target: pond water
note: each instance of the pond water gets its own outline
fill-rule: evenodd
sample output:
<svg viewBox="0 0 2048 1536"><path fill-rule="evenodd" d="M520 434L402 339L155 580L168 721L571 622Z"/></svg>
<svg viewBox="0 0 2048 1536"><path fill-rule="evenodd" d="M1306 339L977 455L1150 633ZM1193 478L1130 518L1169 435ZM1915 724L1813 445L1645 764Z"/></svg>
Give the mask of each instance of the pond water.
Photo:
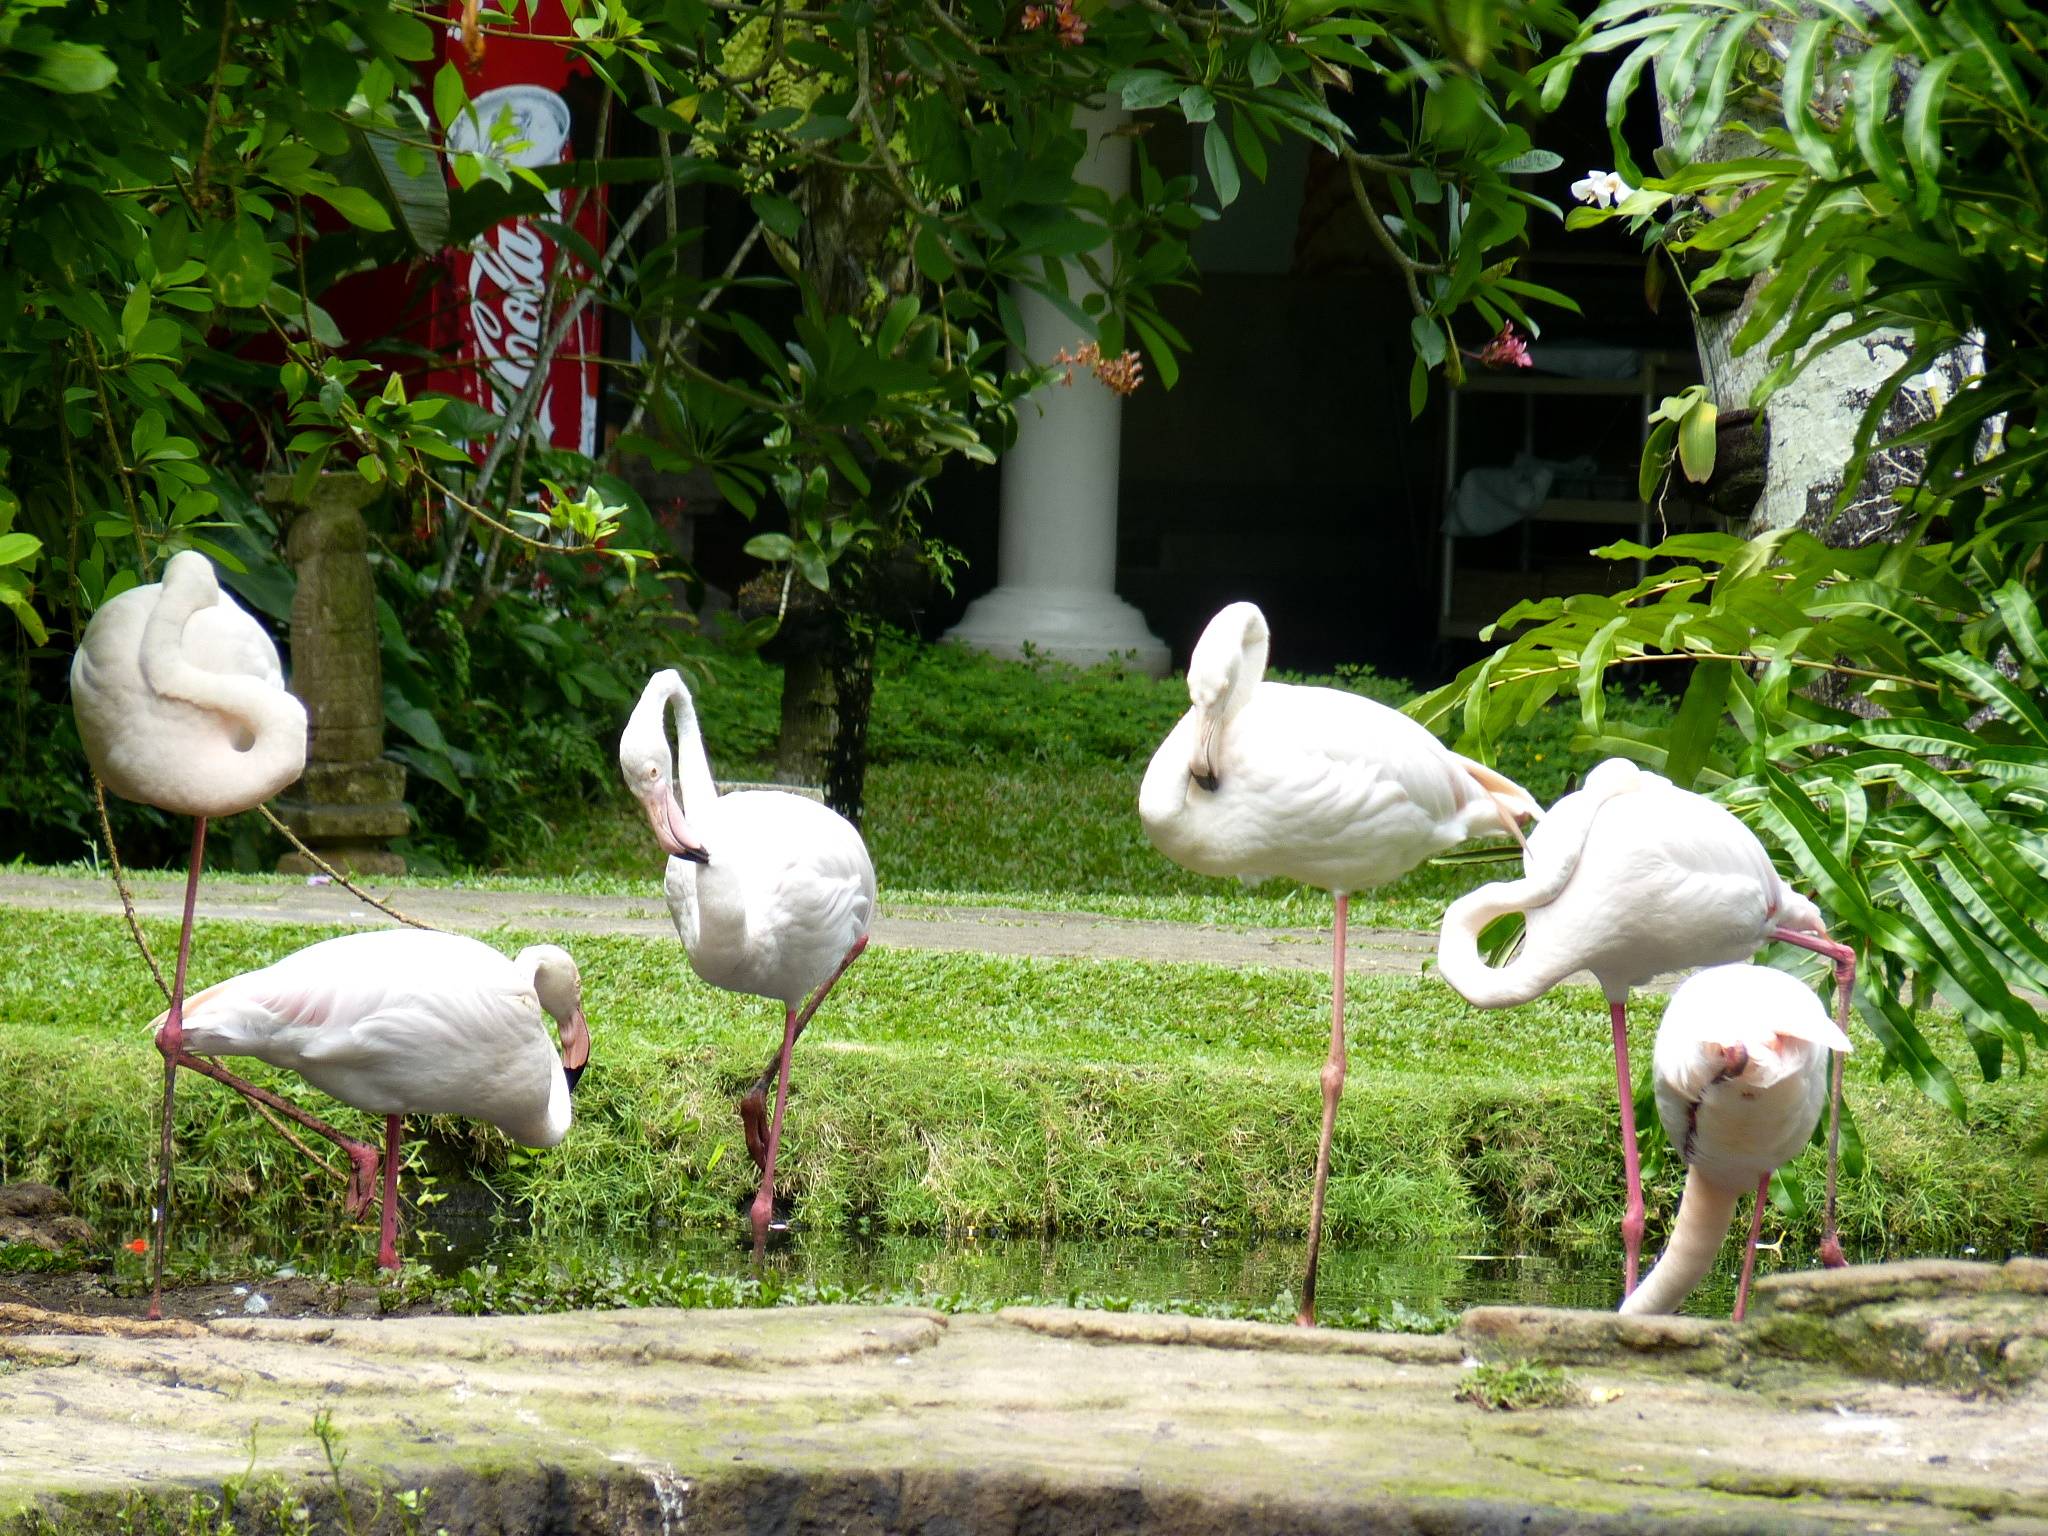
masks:
<svg viewBox="0 0 2048 1536"><path fill-rule="evenodd" d="M810 1285L880 1296L956 1296L994 1305L1026 1300L1164 1304L1176 1302L1238 1310L1294 1305L1305 1250L1298 1239L1260 1242L1165 1239L853 1237L793 1231L771 1242L765 1272L786 1285ZM1358 1309L1438 1315L1492 1303L1607 1308L1620 1300L1620 1245L1538 1252L1469 1247L1376 1246L1335 1243L1324 1246L1319 1302L1326 1314ZM688 1270L740 1280L755 1273L743 1223L729 1233L691 1232L651 1236L588 1236L543 1240L521 1233L480 1229L432 1233L410 1247L443 1276L488 1263L509 1276L612 1266L625 1273ZM1732 1307L1741 1254L1731 1239L1717 1268L1686 1306L1689 1313L1723 1316ZM1811 1252L1759 1254L1759 1274L1813 1263Z"/></svg>

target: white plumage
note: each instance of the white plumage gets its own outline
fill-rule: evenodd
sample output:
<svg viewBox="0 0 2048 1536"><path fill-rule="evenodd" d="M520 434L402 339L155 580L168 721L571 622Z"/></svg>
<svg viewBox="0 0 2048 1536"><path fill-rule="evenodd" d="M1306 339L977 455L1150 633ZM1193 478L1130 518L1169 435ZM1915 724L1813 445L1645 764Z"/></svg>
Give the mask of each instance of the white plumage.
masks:
<svg viewBox="0 0 2048 1536"><path fill-rule="evenodd" d="M717 793L691 695L679 672L666 669L650 678L620 738L620 767L627 786L642 803L659 845L669 854L664 891L689 963L699 978L722 989L773 998L785 1008L784 1043L740 1106L749 1148L763 1174L753 1213L757 1247L763 1242L772 1212L772 1185L794 1041L840 975L865 947L878 893L872 862L857 830L841 816L807 797L777 790ZM765 1091L772 1080L777 1088L772 1125L762 1127ZM677 737L671 774L666 715L673 714Z"/></svg>
<svg viewBox="0 0 2048 1536"><path fill-rule="evenodd" d="M1664 1255L1620 1308L1629 1313L1673 1312L1711 1267L1741 1193L1754 1189L1757 1199L1736 1310L1738 1320L1746 1304L1762 1207L1771 1175L1807 1146L1827 1097L1829 1050L1847 1053L1852 1046L1810 989L1784 973L1758 966L1728 965L1700 971L1673 993L1655 1040L1653 1076L1659 1116L1670 1142L1689 1167L1686 1189Z"/></svg>
<svg viewBox="0 0 2048 1536"><path fill-rule="evenodd" d="M1332 890L1336 904L1331 1048L1323 1073L1324 1113L1319 1143L1300 1321L1311 1324L1330 1147L1345 1067L1343 1024L1345 940L1349 893L1392 881L1436 854L1477 836L1518 835L1517 819L1541 814L1532 796L1504 776L1448 750L1417 722L1384 705L1335 689L1264 682L1270 632L1257 606L1239 601L1215 614L1195 647L1187 674L1192 706L1153 756L1140 787L1139 814L1148 838L1166 856L1200 873L1257 881L1280 876Z"/></svg>
<svg viewBox="0 0 2048 1536"><path fill-rule="evenodd" d="M1579 790L1558 802L1529 840L1522 879L1483 886L1450 905L1440 929L1438 964L1444 979L1475 1006L1497 1008L1531 1001L1577 972L1591 972L1609 1000L1629 1197L1623 1221L1626 1291L1633 1291L1639 1264L1643 1211L1626 1036L1626 1001L1630 988L1666 972L1742 960L1773 939L1799 944L1834 959L1846 999L1854 954L1829 938L1817 908L1779 876L1757 837L1723 806L1617 757L1596 765ZM1505 965L1488 966L1479 952L1479 935L1492 921L1521 912L1526 926L1518 950ZM1830 1198L1823 1253L1836 1261Z"/></svg>
<svg viewBox="0 0 2048 1536"><path fill-rule="evenodd" d="M297 779L304 768L307 723L304 707L285 689L276 650L261 626L221 589L211 562L195 551L182 551L168 562L161 582L134 587L103 604L87 627L71 666L74 714L89 760L106 787L125 798L196 818L234 815L268 799Z"/></svg>
<svg viewBox="0 0 2048 1536"><path fill-rule="evenodd" d="M1197 645L1187 674L1192 705L1151 759L1140 790L1139 811L1148 838L1168 858L1200 873L1255 881L1280 877L1343 893L1376 887L1404 875L1430 857L1475 837L1508 836L1511 818L1540 814L1533 797L1495 771L1452 752L1415 720L1375 701L1335 689L1265 682L1269 630L1256 605L1236 602L1214 616Z"/></svg>
<svg viewBox="0 0 2048 1536"><path fill-rule="evenodd" d="M190 549L171 557L160 582L135 586L100 605L81 638L70 671L74 715L85 751L99 781L119 796L195 818L182 922L166 1025L156 1039L165 1061L151 1300L147 1317L157 1319L170 1207L176 1072L184 1058L182 1006L207 819L248 811L301 776L307 748L307 717L302 704L285 689L276 650L261 626L222 591L210 560ZM364 1201L365 1166L375 1155L306 1116L309 1126L343 1146L356 1166L350 1200ZM213 1074L247 1094L248 1085L215 1070Z"/></svg>
<svg viewBox="0 0 2048 1536"><path fill-rule="evenodd" d="M198 1055L248 1055L294 1072L323 1092L374 1115L453 1114L486 1121L528 1147L555 1147L566 1137L571 1121L569 1080L543 1012L553 1011L571 1040L581 1030L580 979L570 955L554 945L532 946L513 958L466 936L406 929L354 933L312 945L260 970L245 973L195 993L185 1004L186 1049Z"/></svg>

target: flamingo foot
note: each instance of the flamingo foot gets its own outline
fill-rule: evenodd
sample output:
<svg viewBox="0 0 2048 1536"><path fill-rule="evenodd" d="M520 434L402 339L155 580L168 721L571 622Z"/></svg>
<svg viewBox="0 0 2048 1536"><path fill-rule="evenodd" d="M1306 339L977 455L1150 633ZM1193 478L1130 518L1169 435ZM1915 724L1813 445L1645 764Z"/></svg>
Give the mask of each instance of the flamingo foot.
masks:
<svg viewBox="0 0 2048 1536"><path fill-rule="evenodd" d="M374 1150L365 1145L360 1144L346 1150L351 1165L344 1200L344 1213L352 1219L365 1218L377 1202L381 1174L380 1159Z"/></svg>
<svg viewBox="0 0 2048 1536"><path fill-rule="evenodd" d="M758 1082L739 1102L738 1107L747 1149L758 1171L765 1172L767 1165L768 1132L765 1084Z"/></svg>

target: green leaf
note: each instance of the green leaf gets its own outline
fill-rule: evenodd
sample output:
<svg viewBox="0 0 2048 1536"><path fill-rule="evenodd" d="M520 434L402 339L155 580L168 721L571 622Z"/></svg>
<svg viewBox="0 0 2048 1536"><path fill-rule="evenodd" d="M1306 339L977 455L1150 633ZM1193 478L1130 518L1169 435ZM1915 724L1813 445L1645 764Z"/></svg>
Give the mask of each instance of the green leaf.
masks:
<svg viewBox="0 0 2048 1536"><path fill-rule="evenodd" d="M435 74L432 91L435 116L444 132L451 128L462 116L469 106L469 97L462 80L461 73L453 63L443 64Z"/></svg>
<svg viewBox="0 0 2048 1536"><path fill-rule="evenodd" d="M1185 121L1191 124L1207 123L1215 118L1216 104L1214 98L1206 88L1198 84L1189 86L1179 94L1178 102Z"/></svg>
<svg viewBox="0 0 2048 1536"><path fill-rule="evenodd" d="M40 57L29 78L49 90L63 94L87 94L103 90L116 79L117 67L98 46L65 41L54 41L37 45L33 51Z"/></svg>
<svg viewBox="0 0 2048 1536"><path fill-rule="evenodd" d="M357 187L338 185L317 191L314 195L330 204L354 226L382 233L393 228L391 216L373 195Z"/></svg>
<svg viewBox="0 0 2048 1536"><path fill-rule="evenodd" d="M803 225L803 215L795 203L786 197L764 192L750 196L749 204L765 228L786 241L794 241L800 236Z"/></svg>
<svg viewBox="0 0 2048 1536"><path fill-rule="evenodd" d="M2048 671L2048 629L2044 629L2038 604L2026 587L2016 580L1997 588L1992 595L1992 602L2006 626L2015 648L2030 666Z"/></svg>
<svg viewBox="0 0 2048 1536"><path fill-rule="evenodd" d="M1941 144L1940 113L1948 78L1965 56L1959 52L1944 52L1929 60L1910 91L1901 121L1906 155L1915 177L1914 199L1916 210L1923 219L1932 218L1940 206L1942 191L1939 178L1946 161Z"/></svg>
<svg viewBox="0 0 2048 1536"><path fill-rule="evenodd" d="M1687 478L1696 483L1704 483L1712 477L1716 459L1718 409L1713 402L1703 399L1696 402L1684 415L1678 426L1678 448L1680 463Z"/></svg>
<svg viewBox="0 0 2048 1536"><path fill-rule="evenodd" d="M412 16L392 11L364 7L352 13L351 24L376 48L406 62L417 62L431 59L435 52L435 38L432 29Z"/></svg>
<svg viewBox="0 0 2048 1536"><path fill-rule="evenodd" d="M1639 471L1638 491L1640 500L1647 502L1653 501L1671 462L1678 425L1669 420L1656 424L1646 441Z"/></svg>
<svg viewBox="0 0 2048 1536"><path fill-rule="evenodd" d="M1815 124L1810 101L1816 78L1816 60L1829 58L1828 45L1834 22L1822 19L1803 21L1796 30L1784 65L1782 99L1784 121L1800 154L1815 174L1825 180L1835 180L1840 170L1830 145Z"/></svg>
<svg viewBox="0 0 2048 1536"><path fill-rule="evenodd" d="M25 532L0 533L0 567L18 565L32 558L42 548L42 540Z"/></svg>
<svg viewBox="0 0 2048 1536"><path fill-rule="evenodd" d="M1275 83L1283 72L1281 60L1275 50L1261 38L1253 43L1247 57L1248 76L1254 86L1262 89Z"/></svg>
<svg viewBox="0 0 2048 1536"><path fill-rule="evenodd" d="M1418 315L1410 319L1411 340L1418 359L1428 368L1434 368L1442 364L1447 354L1447 344L1442 324L1432 316Z"/></svg>
<svg viewBox="0 0 2048 1536"><path fill-rule="evenodd" d="M1694 788L1724 716L1733 664L1720 659L1697 662L1671 727L1667 757L1662 772L1681 788Z"/></svg>
<svg viewBox="0 0 2048 1536"><path fill-rule="evenodd" d="M1497 172L1506 175L1523 175L1544 174L1558 169L1564 162L1563 156L1553 151L1538 149L1530 149L1501 162L1492 167Z"/></svg>
<svg viewBox="0 0 2048 1536"><path fill-rule="evenodd" d="M1213 120L1205 126L1203 142L1204 161L1220 206L1226 208L1237 199L1240 189L1239 171L1222 124Z"/></svg>
<svg viewBox="0 0 2048 1536"><path fill-rule="evenodd" d="M1173 76L1158 70L1145 69L1128 72L1111 80L1111 88L1119 90L1121 103L1126 110L1137 111L1160 107L1176 99L1182 88L1180 82Z"/></svg>
<svg viewBox="0 0 2048 1536"><path fill-rule="evenodd" d="M403 146L394 138L351 129L352 151L349 163L350 181L367 187L389 212L394 211L413 247L422 254L436 254L452 242L449 191L439 163L432 160L417 170L408 170L402 159Z"/></svg>

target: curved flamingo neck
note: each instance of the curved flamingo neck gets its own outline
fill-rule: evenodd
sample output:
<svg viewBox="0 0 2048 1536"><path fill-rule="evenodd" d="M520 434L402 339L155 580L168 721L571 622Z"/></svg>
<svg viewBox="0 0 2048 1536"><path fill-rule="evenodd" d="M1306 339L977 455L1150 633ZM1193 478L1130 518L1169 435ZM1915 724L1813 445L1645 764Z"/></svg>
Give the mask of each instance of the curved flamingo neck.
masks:
<svg viewBox="0 0 2048 1536"><path fill-rule="evenodd" d="M1447 910L1439 935L1438 968L1445 981L1475 1006L1486 1008L1514 1006L1531 1001L1553 987L1572 967L1559 971L1532 942L1526 929L1521 949L1505 966L1488 966L1479 949L1480 934L1496 919L1525 909L1519 888L1528 882L1514 881L1481 888L1459 899Z"/></svg>
<svg viewBox="0 0 2048 1536"><path fill-rule="evenodd" d="M1696 1167L1688 1170L1685 1188L1663 1253L1648 1275L1619 1308L1624 1315L1674 1313L1690 1293L1712 1269L1729 1228L1741 1194L1709 1182Z"/></svg>
<svg viewBox="0 0 2048 1536"><path fill-rule="evenodd" d="M700 817L708 814L717 793L692 696L677 676L669 688L668 702L676 733L675 767L677 787L685 813Z"/></svg>
<svg viewBox="0 0 2048 1536"><path fill-rule="evenodd" d="M213 672L189 662L184 651L185 628L193 616L221 600L211 567L202 562L195 578L180 556L166 572L159 598L145 625L138 658L143 681L154 694L222 717L232 729L217 743L191 743L179 767L182 771L274 783L296 778L304 766L307 723L304 707L295 696L268 680L244 674ZM244 748L235 736L248 739Z"/></svg>

